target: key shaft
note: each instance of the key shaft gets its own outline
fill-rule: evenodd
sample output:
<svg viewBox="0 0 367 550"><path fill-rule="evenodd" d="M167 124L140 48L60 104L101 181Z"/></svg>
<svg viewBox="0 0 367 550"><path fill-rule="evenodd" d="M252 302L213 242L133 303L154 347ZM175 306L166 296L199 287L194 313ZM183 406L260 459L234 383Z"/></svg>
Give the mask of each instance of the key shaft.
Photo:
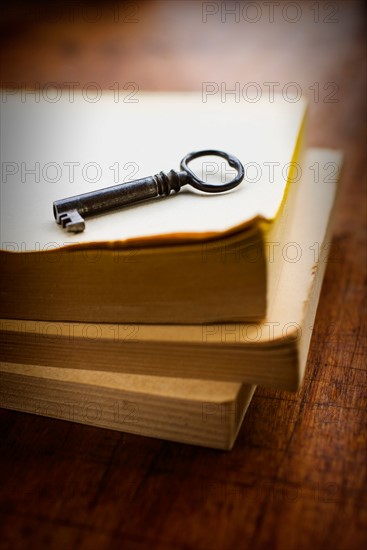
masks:
<svg viewBox="0 0 367 550"><path fill-rule="evenodd" d="M61 224L67 231L74 232L79 232L83 231L85 227L84 218L132 204L163 195L168 195L173 191L178 192L182 186L188 184L188 172L171 170L169 173L161 172L155 175L113 186L55 201L53 205L54 216L58 224Z"/></svg>

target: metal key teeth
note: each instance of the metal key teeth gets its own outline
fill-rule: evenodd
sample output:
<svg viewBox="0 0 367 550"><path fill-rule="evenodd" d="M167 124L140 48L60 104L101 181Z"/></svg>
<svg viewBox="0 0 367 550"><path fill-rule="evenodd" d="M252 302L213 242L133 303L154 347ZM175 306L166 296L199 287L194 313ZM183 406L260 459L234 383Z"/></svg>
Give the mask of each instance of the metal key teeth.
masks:
<svg viewBox="0 0 367 550"><path fill-rule="evenodd" d="M62 225L62 227L66 229L66 231L75 233L84 231L85 227L85 221L80 215L77 210L72 210L65 212L58 215L58 223Z"/></svg>

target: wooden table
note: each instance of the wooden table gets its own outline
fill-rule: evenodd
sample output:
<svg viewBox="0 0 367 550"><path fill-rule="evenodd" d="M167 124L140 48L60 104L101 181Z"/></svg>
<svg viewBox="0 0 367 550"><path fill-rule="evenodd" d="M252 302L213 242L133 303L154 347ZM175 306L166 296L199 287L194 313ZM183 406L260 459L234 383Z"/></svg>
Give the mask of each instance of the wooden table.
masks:
<svg viewBox="0 0 367 550"><path fill-rule="evenodd" d="M224 83L228 90L237 85L251 93L247 83L254 82L268 90L267 82L278 82L275 91L285 88L291 97L290 82L296 83L310 99L309 144L341 148L345 153L345 167L334 232L332 259L328 265L303 386L297 394L257 389L233 452L218 452L2 410L0 418L1 504L1 547L28 548L218 549L270 548L289 549L358 549L366 542L366 383L363 305L365 273L365 89L364 12L362 4L305 2L270 7L263 1L256 7L233 2L237 13L230 15L220 3L176 2L126 3L120 6L76 3L69 5L18 9L16 4L3 14L3 84L26 85L48 92L47 83L77 82L79 88L94 82L103 89L133 82L141 89L201 89L203 82Z"/></svg>

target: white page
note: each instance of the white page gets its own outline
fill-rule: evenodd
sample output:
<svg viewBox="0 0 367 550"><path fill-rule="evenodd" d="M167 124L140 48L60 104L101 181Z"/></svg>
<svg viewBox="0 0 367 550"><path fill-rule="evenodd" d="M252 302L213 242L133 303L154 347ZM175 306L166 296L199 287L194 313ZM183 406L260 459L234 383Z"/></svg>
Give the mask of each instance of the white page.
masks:
<svg viewBox="0 0 367 550"><path fill-rule="evenodd" d="M82 93L76 93L72 103L67 92L55 103L31 96L22 97L20 93L3 97L1 105L1 150L2 172L1 195L1 235L2 249L18 251L40 249L83 242L122 241L146 236L191 233L219 233L243 224L259 216L272 220L279 209L285 190L288 167L293 155L306 107L304 100L292 103L276 95L273 103L262 99L255 104L229 97L223 104L218 97L208 97L204 103L200 93L137 93L137 103L115 102L113 92L104 92L97 103L88 102ZM224 194L202 194L187 186L176 196L155 199L111 213L87 219L85 233L69 234L56 224L53 216L52 205L55 200L134 179L152 175L162 170L178 169L181 158L190 151L213 148L226 151L238 157L245 166L245 180L235 189ZM223 179L222 168L232 171L223 159L217 159L217 182ZM197 161L196 166L199 172L203 164Z"/></svg>

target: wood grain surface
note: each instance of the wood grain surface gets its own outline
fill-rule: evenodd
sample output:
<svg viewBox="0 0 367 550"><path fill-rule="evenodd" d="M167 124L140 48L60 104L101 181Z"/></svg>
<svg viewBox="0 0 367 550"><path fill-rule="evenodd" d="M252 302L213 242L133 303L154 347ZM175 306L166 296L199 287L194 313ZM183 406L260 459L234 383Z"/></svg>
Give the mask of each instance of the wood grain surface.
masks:
<svg viewBox="0 0 367 550"><path fill-rule="evenodd" d="M345 153L345 167L334 232L332 256L327 269L304 382L298 394L257 389L234 449L230 453L208 450L2 410L0 417L0 486L1 548L24 548L223 549L358 549L366 544L366 394L364 297L365 293L365 198L366 164L365 152L365 11L362 3L309 2L274 4L273 16L265 2L255 14L253 4L232 2L241 15L221 14L222 3L162 2L120 4L77 3L47 6L15 2L2 13L2 85L35 87L51 95L50 81L64 87L69 82L77 82L79 88L95 82L103 89L132 82L142 89L201 89L203 82L225 83L228 89L254 82L269 90L268 82L279 82L275 90L285 89L292 98L291 82L298 84L310 101L309 144L341 148Z"/></svg>

